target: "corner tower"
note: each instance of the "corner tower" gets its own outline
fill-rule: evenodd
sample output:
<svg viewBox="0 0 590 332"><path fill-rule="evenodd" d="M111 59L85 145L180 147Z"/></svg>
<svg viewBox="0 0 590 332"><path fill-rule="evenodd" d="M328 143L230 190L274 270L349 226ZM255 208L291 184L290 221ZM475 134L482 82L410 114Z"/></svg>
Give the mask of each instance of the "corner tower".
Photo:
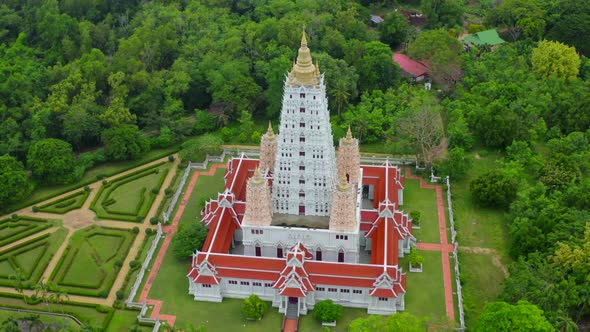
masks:
<svg viewBox="0 0 590 332"><path fill-rule="evenodd" d="M336 173L335 153L324 80L324 75L320 74L318 66L313 64L305 33L303 34L297 60L285 81L276 156L276 162L274 166L273 187L272 195L274 212L284 214L329 216L331 208L331 194L334 187L334 177Z"/></svg>

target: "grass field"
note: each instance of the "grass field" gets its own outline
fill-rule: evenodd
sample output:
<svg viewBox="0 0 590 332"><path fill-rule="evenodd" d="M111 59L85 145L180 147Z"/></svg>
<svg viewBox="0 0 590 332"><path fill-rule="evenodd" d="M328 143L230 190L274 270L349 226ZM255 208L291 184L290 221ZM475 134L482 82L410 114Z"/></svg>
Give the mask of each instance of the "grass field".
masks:
<svg viewBox="0 0 590 332"><path fill-rule="evenodd" d="M435 243L440 243L440 234L438 226L438 217L436 191L432 189L426 189L420 188L420 183L418 179L410 179L406 178L405 181L404 198L403 211L409 214L413 209L421 212L421 222L420 229L414 229L414 235L420 242Z"/></svg>
<svg viewBox="0 0 590 332"><path fill-rule="evenodd" d="M468 175L463 180L451 182L453 205L459 245L463 247L480 247L494 249L498 252L503 263L510 262L507 254L508 238L506 226L507 217L504 212L493 209L479 207L471 199L469 188L469 183L478 176L496 167L496 161L502 157L496 152L481 151L476 156L474 163ZM495 301L502 289L501 285L504 277L500 269L492 264L492 256L483 254L469 254L461 253L459 257L462 277L466 319L467 326L471 326L487 301Z"/></svg>
<svg viewBox="0 0 590 332"><path fill-rule="evenodd" d="M19 270L23 282L31 284L38 282L50 260L61 244L67 233L65 229L59 229L54 232L43 236L32 239L15 247L0 251L0 285L12 287L15 281L10 278L17 275Z"/></svg>
<svg viewBox="0 0 590 332"><path fill-rule="evenodd" d="M473 326L475 319L482 312L485 305L488 302L496 301L498 295L501 291L504 278L502 271L495 267L493 264L491 255L480 254L460 253L459 257L462 269L462 275L461 279L463 287L464 301L466 313L466 326Z"/></svg>
<svg viewBox="0 0 590 332"><path fill-rule="evenodd" d="M207 199L212 197L216 199L219 192L223 191L224 185L224 181L225 169L218 169L213 176L200 176L196 185L187 204L187 208L185 209L179 224L180 225L200 220L200 209L198 208L202 199Z"/></svg>
<svg viewBox="0 0 590 332"><path fill-rule="evenodd" d="M67 251L61 258L51 276L51 281L71 294L106 297L118 272L116 263L124 260L135 237L132 231L92 226L74 233L68 247Z"/></svg>
<svg viewBox="0 0 590 332"><path fill-rule="evenodd" d="M160 187L172 165L171 163L163 163L163 164L133 173L120 178L115 179L105 185L100 189L91 205L91 209L93 209L100 218L128 221L136 221L137 216L145 217L151 207L156 195L152 190L162 190Z"/></svg>
<svg viewBox="0 0 590 332"><path fill-rule="evenodd" d="M138 325L137 320L137 316L139 315L139 311L123 310L117 310L114 314L112 319L106 331L109 332L124 332L131 331L133 327L139 327L141 331L152 331L154 327L148 326L144 326Z"/></svg>
<svg viewBox="0 0 590 332"><path fill-rule="evenodd" d="M140 249L139 253L134 259L140 263L138 264L143 264L149 250L156 235L153 233L150 235L146 235ZM129 294L132 287L136 280L137 275L140 271L140 267L130 271L126 278L127 282L126 280L125 286L123 290L125 295L125 300ZM142 288L139 288L139 294ZM152 262L154 261L155 257L153 257ZM143 279L146 279L145 275ZM155 253L157 254L157 250Z"/></svg>

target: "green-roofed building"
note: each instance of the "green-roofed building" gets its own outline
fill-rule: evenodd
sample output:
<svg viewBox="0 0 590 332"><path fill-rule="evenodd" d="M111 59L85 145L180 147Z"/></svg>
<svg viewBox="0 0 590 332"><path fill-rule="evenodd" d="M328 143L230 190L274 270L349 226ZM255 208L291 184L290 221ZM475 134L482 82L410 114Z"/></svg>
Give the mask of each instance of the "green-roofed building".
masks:
<svg viewBox="0 0 590 332"><path fill-rule="evenodd" d="M463 43L470 44L477 46L485 46L483 45L493 46L505 43L503 39L502 40L495 29L489 29L491 30L482 31L468 36L463 39Z"/></svg>

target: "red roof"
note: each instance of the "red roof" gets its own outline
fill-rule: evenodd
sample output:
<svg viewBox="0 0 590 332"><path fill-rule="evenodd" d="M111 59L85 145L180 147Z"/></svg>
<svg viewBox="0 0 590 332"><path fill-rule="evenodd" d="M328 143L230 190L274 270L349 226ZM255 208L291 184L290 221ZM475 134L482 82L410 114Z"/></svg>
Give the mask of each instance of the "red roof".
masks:
<svg viewBox="0 0 590 332"><path fill-rule="evenodd" d="M393 57L394 61L398 63L403 70L407 73L411 74L414 78L426 75L428 71L428 67L422 63L412 59L406 55L401 53L395 53Z"/></svg>

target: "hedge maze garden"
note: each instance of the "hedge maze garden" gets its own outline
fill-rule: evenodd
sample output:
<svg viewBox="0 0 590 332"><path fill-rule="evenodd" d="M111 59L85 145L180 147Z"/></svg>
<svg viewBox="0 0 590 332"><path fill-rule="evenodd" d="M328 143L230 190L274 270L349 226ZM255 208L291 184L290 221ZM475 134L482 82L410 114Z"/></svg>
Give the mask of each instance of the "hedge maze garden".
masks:
<svg viewBox="0 0 590 332"><path fill-rule="evenodd" d="M11 287L15 285L16 279L18 277L25 287L29 287L39 281L51 259L61 244L66 235L65 229L60 229L54 232L35 237L11 247L6 246L8 243L12 243L26 238L53 226L53 224L44 220L26 217L21 217L14 219L7 219L0 221L0 234L1 238L0 251L0 285Z"/></svg>
<svg viewBox="0 0 590 332"><path fill-rule="evenodd" d="M90 209L94 211L99 218L126 221L142 222L152 205L170 169L170 163L162 163L152 167L129 174L106 183L102 186L91 204Z"/></svg>
<svg viewBox="0 0 590 332"><path fill-rule="evenodd" d="M60 214L64 214L70 211L81 208L84 203L88 197L90 192L89 190L83 190L46 204L39 207L39 211L44 212Z"/></svg>
<svg viewBox="0 0 590 332"><path fill-rule="evenodd" d="M136 235L130 230L92 226L75 233L50 278L54 284L72 294L97 297L107 297L111 287L128 253Z"/></svg>

